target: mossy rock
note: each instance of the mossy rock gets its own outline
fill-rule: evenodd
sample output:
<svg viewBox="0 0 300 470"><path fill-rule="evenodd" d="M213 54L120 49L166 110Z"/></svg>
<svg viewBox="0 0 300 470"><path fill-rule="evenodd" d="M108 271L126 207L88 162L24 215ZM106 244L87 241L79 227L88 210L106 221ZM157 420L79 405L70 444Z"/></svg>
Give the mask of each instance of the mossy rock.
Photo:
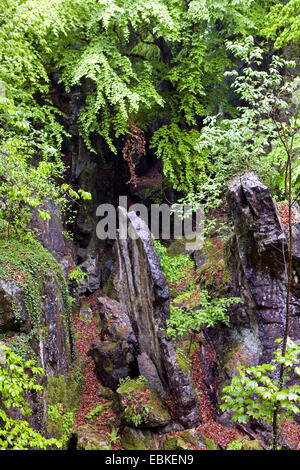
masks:
<svg viewBox="0 0 300 470"><path fill-rule="evenodd" d="M113 280L112 276L110 275L108 279L103 288L103 294L108 297L114 300L118 299L117 298L117 295L114 287Z"/></svg>
<svg viewBox="0 0 300 470"><path fill-rule="evenodd" d="M152 432L148 430L143 430L130 427L125 427L122 434L121 440L122 446L124 450L154 450L158 449L154 436Z"/></svg>
<svg viewBox="0 0 300 470"><path fill-rule="evenodd" d="M199 440L193 431L189 429L185 429L181 434L181 438L188 442L189 443L198 448Z"/></svg>
<svg viewBox="0 0 300 470"><path fill-rule="evenodd" d="M47 430L50 436L58 439L62 441L64 447L66 446L70 436L75 418L75 414L78 407L80 399L79 386L76 382L74 376L69 376L67 382L64 376L53 377L49 377L47 387L47 403L48 407L47 414Z"/></svg>
<svg viewBox="0 0 300 470"><path fill-rule="evenodd" d="M208 438L201 433L199 431L199 437L200 441L202 441L206 448L206 450L219 450L218 446L217 445L212 439Z"/></svg>
<svg viewBox="0 0 300 470"><path fill-rule="evenodd" d="M119 397L121 409L124 412L125 409L128 405L127 401L130 396L134 396L135 392L144 392L148 389L150 389L150 396L146 403L142 403L147 406L148 406L150 410L146 421L142 422L138 427L160 427L164 426L170 422L171 418L167 408L163 400L157 391L152 387L145 383L138 382L134 379L130 379L125 382L117 389L117 393ZM122 418L126 421L124 413L123 413Z"/></svg>
<svg viewBox="0 0 300 470"><path fill-rule="evenodd" d="M99 396L106 399L110 401L114 401L116 398L116 394L112 390L101 385L99 388Z"/></svg>
<svg viewBox="0 0 300 470"><path fill-rule="evenodd" d="M178 351L177 349L176 354L176 358L179 366L183 372L183 373L187 375L187 376L191 374L191 362L186 355L182 353L184 353L182 350Z"/></svg>
<svg viewBox="0 0 300 470"><path fill-rule="evenodd" d="M95 421L102 413L104 411L111 407L113 403L111 402L106 402L108 403L104 403L97 406L92 410L85 416L85 420L90 421Z"/></svg>
<svg viewBox="0 0 300 470"><path fill-rule="evenodd" d="M172 257L175 257L181 254L187 253L186 252L186 244L187 242L191 243L191 242L184 238L180 239L178 239L174 240L168 248L167 250L167 254Z"/></svg>
<svg viewBox="0 0 300 470"><path fill-rule="evenodd" d="M163 445L163 449L166 450L188 450L189 448L188 444L180 437L174 436L167 436L164 441Z"/></svg>
<svg viewBox="0 0 300 470"><path fill-rule="evenodd" d="M77 450L111 450L111 445L107 436L104 434L98 431L96 427L89 424L82 426L78 427L75 431L78 439L77 442Z"/></svg>
<svg viewBox="0 0 300 470"><path fill-rule="evenodd" d="M253 450L263 450L263 449L260 444L257 440L250 440L246 442L245 442L242 447L242 450L248 450L246 451Z"/></svg>

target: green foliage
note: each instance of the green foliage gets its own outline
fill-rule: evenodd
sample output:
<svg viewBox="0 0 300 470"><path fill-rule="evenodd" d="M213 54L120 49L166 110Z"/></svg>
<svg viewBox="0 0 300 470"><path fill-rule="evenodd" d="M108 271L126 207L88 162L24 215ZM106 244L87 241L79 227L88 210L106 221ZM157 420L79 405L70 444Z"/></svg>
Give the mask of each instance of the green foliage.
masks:
<svg viewBox="0 0 300 470"><path fill-rule="evenodd" d="M283 3L280 2L273 6L266 19L266 25L262 31L265 35L275 41L274 45L276 49L293 42L297 43L300 38L300 0L290 0Z"/></svg>
<svg viewBox="0 0 300 470"><path fill-rule="evenodd" d="M174 299L174 303L170 307L170 317L167 322L167 334L175 339L188 333L200 331L202 327L212 327L218 322L222 322L229 326L229 321L227 315L227 310L230 305L241 302L241 298L211 298L207 290L201 290L200 294L195 301L191 291L188 291L180 295ZM186 300L188 300L187 305L183 308L177 305Z"/></svg>
<svg viewBox="0 0 300 470"><path fill-rule="evenodd" d="M184 270L191 268L194 264L192 260L190 259L189 255L179 255L175 257L172 257L167 254L167 248L163 246L159 240L153 239L153 243L156 250L159 256L163 272L166 278L169 283L178 282L180 278L184 276Z"/></svg>
<svg viewBox="0 0 300 470"><path fill-rule="evenodd" d="M62 447L66 448L68 442L71 434L74 422L76 411L79 405L79 387L73 375L69 375L66 383L65 376L53 377L49 377L47 388L47 401L48 405L47 412L47 429L48 433L58 439Z"/></svg>
<svg viewBox="0 0 300 470"><path fill-rule="evenodd" d="M21 416L25 418L29 416L32 412L26 398L26 394L30 392L39 392L44 388L38 382L39 377L44 374L43 369L35 366L35 361L31 360L25 362L10 349L2 343L0 353L1 357L0 364L0 394L1 400L0 419L1 423L0 432L0 449L26 450L35 448L46 449L53 444L60 448L60 443L54 439L47 439L30 427L27 419L12 419L9 412L12 409L17 410Z"/></svg>
<svg viewBox="0 0 300 470"><path fill-rule="evenodd" d="M30 139L30 145L35 145L55 158L60 154L58 148L62 141L63 129L58 119L58 110L51 104L49 72L54 68L61 71L60 80L68 90L77 85L84 85L87 91L85 105L79 116L80 132L91 150L91 136L97 134L103 137L112 151L116 150L114 138L125 133L132 116L145 123L146 115L151 118L160 111L175 123L184 122L189 126L197 123L198 118L214 110L216 102L225 103L225 95L220 96L220 84L224 85L223 73L230 60L224 45L225 38L236 34L242 36L259 31L272 1L243 0L222 0L217 3L210 0L195 0L186 5L184 1L156 0L149 2L142 0L114 0L94 2L90 0L56 0L50 3L45 0L8 1L1 6L3 56L0 77L7 89L6 98L2 103L4 114L9 114L8 132L20 130ZM162 80L169 84L165 91L158 91ZM32 122L37 123L32 136L29 131Z"/></svg>
<svg viewBox="0 0 300 470"><path fill-rule="evenodd" d="M29 343L31 339L36 342L43 337L45 325L41 322L41 310L44 300L45 283L49 275L54 279L54 285L57 290L57 295L61 297L62 307L60 314L64 327L67 346L70 357L74 354L74 342L72 338L73 332L70 303L70 298L68 292L68 287L61 267L50 252L45 249L40 243L33 239L21 242L20 240L12 238L8 239L5 235L0 236L1 245L0 258L0 278L5 281L16 285L23 289L24 293L24 301L27 314L31 324L31 332L26 339L21 337L13 339L13 343L17 348L19 352L23 357L27 350L32 356L32 350L27 348L24 343ZM15 310L15 321L21 324L25 320L21 317L21 313Z"/></svg>
<svg viewBox="0 0 300 470"><path fill-rule="evenodd" d="M228 445L226 449L227 450L242 450L243 444L240 440L235 440L233 441L229 444Z"/></svg>
<svg viewBox="0 0 300 470"><path fill-rule="evenodd" d="M112 428L110 435L109 434L110 443L112 443L116 442L121 439L119 435L118 434L119 430L117 428L113 427Z"/></svg>
<svg viewBox="0 0 300 470"><path fill-rule="evenodd" d="M223 389L224 395L221 400L224 402L221 406L222 411L231 410L234 412L232 419L240 423L245 423L249 422L250 417L257 419L262 419L268 423L273 425L273 416L277 405L279 406L278 419L290 419L300 412L300 385L287 385L289 378L289 374L292 370L295 374L300 375L299 359L300 347L294 343L290 338L288 340L286 356L282 356L282 349L277 349L274 353L275 357L272 362L247 368L243 366L238 367L238 374L232 380L230 384ZM280 364L284 364L284 373L282 387L276 377L276 372ZM277 343L282 341L280 338Z"/></svg>
<svg viewBox="0 0 300 470"><path fill-rule="evenodd" d="M80 87L83 101L77 120L81 135L89 149L93 151L96 136L100 136L112 152L116 152L119 137L127 133L131 124L135 122L143 128L157 120L159 126L152 138L151 145L164 160L164 171L171 184L190 196L198 191L200 200L207 192L211 195L219 192L225 172L231 157L224 159L215 154L210 145L205 150L205 141L214 139L211 130L199 133L204 118L209 115L233 113L235 109L228 103L228 86L223 73L232 67L234 60L230 48L226 47L226 40L233 37L242 39L261 30L271 6L280 3L275 0L218 0L194 0L187 3L182 0L125 0L63 0L24 0L8 0L0 6L1 30L0 50L2 59L0 69L0 117L3 151L8 152L11 147L14 160L20 163L20 174L16 179L17 195L6 182L3 190L10 209L6 212L10 220L18 219L23 200L27 206L39 207L41 217L48 218L41 204L51 191L56 202L65 201L64 190L76 201L77 197L71 188L60 188L57 182L64 169L61 159L61 146L65 133L62 123L66 117L52 104L50 74L59 70L59 81L68 92ZM243 123L234 122L231 129L223 129L227 134L223 140L227 145L237 126L241 136L250 117L245 116ZM0 167L0 173L7 173L5 161ZM296 4L295 0L290 0L289 5ZM28 210L21 216L28 217ZM31 192L36 185L37 192Z"/></svg>
<svg viewBox="0 0 300 470"><path fill-rule="evenodd" d="M49 427L49 423L54 422L59 425L59 433L60 437L59 441L61 447L65 448L67 444L70 437L74 422L75 416L74 412L70 411L68 412L64 412L62 407L56 404L57 405L49 405L47 414L48 422L48 429Z"/></svg>
<svg viewBox="0 0 300 470"><path fill-rule="evenodd" d="M232 91L244 104L235 109L233 117L225 117L223 112L213 114L205 118L197 140L189 143L193 150L184 150L188 155L188 168L185 163L185 157L180 157L174 146L173 137L164 147L163 153L159 151L166 163L166 170L175 187L180 188L180 181L184 181L184 189L187 196L181 202L189 202L194 206L204 201L208 212L222 203L227 183L232 176L250 170L255 171L273 191L275 196L282 198L285 188L286 141L292 152L293 168L293 197L299 190L299 130L297 119L299 112L297 93L298 83L295 79L295 63L274 55L266 71L264 51L255 45L253 37L249 36L243 40L225 41L226 49L232 53L238 60L242 60L244 65L240 75L235 69L224 74L230 78Z"/></svg>
<svg viewBox="0 0 300 470"><path fill-rule="evenodd" d="M69 272L69 280L71 281L75 281L78 287L80 280L89 280L89 276L88 274L83 272L80 267L77 267L75 268Z"/></svg>
<svg viewBox="0 0 300 470"><path fill-rule="evenodd" d="M127 422L133 424L137 427L143 423L147 424L149 418L149 414L153 408L151 402L152 396L152 392L149 387L147 378L140 376L134 380L128 377L119 381L120 385L117 392L121 393L125 404L124 413L124 417Z"/></svg>

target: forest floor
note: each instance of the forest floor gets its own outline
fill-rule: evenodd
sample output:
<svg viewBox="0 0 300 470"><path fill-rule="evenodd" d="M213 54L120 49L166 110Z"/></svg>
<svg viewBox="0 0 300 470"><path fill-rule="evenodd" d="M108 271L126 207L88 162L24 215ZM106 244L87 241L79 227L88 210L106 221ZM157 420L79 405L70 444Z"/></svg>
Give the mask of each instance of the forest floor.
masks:
<svg viewBox="0 0 300 470"><path fill-rule="evenodd" d="M93 314L89 319L81 318L78 312L74 316L74 324L76 332L76 342L77 350L80 360L85 365L84 372L84 382L81 394L79 407L76 414L74 425L74 430L79 426L89 424L85 416L92 411L95 407L110 401L100 396L100 383L95 374L94 361L87 354L93 341L99 337L99 328L98 323L99 319L97 315L97 297L103 294L98 290L89 297L82 299L90 304ZM111 408L107 408L91 423L101 434L105 434L109 440L113 428L119 428L120 424L120 420ZM111 443L113 450L122 450L119 440Z"/></svg>
<svg viewBox="0 0 300 470"><path fill-rule="evenodd" d="M103 293L99 290L87 298L80 299L89 304L93 314L88 318L82 318L78 312L74 316L74 324L76 332L76 345L81 364L84 364L84 381L80 400L80 404L76 414L74 425L74 430L79 426L88 424L86 417L95 407L110 401L100 396L101 385L95 374L94 362L87 354L93 341L99 337L99 327L98 306L97 297ZM221 449L225 450L229 443L239 438L246 437L245 433L235 427L225 426L217 422L214 417L214 405L208 389L205 383L205 379L203 370L199 355L199 348L193 352L191 358L193 379L199 395L199 407L202 423L197 428L204 436L214 441ZM111 408L106 408L91 424L102 434L106 435L109 439L113 429L120 431L122 428L121 421ZM296 423L287 421L283 426L283 430L285 439L294 448L300 449L300 426ZM206 355L205 360L212 365L214 361L214 353L210 348L206 348ZM123 450L119 438L111 444L113 450ZM171 401L167 399L167 405L172 416L174 414ZM257 434L251 437L258 440L264 449L266 447ZM175 436L181 434L177 432L168 433ZM191 444L190 449L197 450Z"/></svg>

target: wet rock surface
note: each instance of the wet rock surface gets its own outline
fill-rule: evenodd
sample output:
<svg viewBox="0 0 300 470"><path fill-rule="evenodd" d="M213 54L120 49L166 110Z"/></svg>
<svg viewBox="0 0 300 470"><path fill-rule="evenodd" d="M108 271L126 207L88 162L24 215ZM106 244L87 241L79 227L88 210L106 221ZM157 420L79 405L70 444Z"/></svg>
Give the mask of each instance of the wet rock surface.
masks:
<svg viewBox="0 0 300 470"><path fill-rule="evenodd" d="M273 352L278 346L274 344L275 339L283 337L285 321L286 301L287 237L276 207L268 189L253 172L249 172L244 175L236 177L230 181L228 199L230 211L234 226L234 233L230 248L231 253L230 262L232 270L232 274L230 294L243 300L243 304L237 304L230 309L230 327L217 327L211 335L217 355L218 361L217 378L220 390L224 385L235 373L238 365L252 366L261 363L268 362L273 359ZM300 333L300 287L299 283L300 265L299 249L300 237L299 224L294 224L293 268L296 275L293 281L291 297L291 319L289 335L294 341L299 341Z"/></svg>
<svg viewBox="0 0 300 470"><path fill-rule="evenodd" d="M136 358L136 339L132 330L128 316L120 304L120 303L107 297L98 298L102 332L101 337L93 342L88 353L94 360L96 373L102 384L114 390L118 388L119 379L134 375L137 371Z"/></svg>
<svg viewBox="0 0 300 470"><path fill-rule="evenodd" d="M114 270L114 285L121 304L128 314L138 345L139 352L148 358L148 368L142 365L144 374L149 370L149 377L145 377L160 389L162 385L165 394L171 394L179 421L187 427L200 422L200 418L196 397L191 380L181 369L177 361L173 343L164 335L163 331L166 326L166 321L169 316L169 290L162 271L158 255L154 249L150 231L142 220L133 212L129 213L123 208L119 208L120 216L124 222L135 235L124 239L119 235L114 248L115 261ZM149 363L149 358L151 362L151 373Z"/></svg>

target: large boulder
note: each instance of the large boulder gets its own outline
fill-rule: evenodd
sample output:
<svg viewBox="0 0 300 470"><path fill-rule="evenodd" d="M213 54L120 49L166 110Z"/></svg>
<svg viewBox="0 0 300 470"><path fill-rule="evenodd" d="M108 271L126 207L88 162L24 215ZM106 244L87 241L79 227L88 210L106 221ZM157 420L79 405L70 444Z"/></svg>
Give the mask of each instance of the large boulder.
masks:
<svg viewBox="0 0 300 470"><path fill-rule="evenodd" d="M234 305L230 311L230 327L221 326L212 331L211 336L218 356L218 370L217 375L220 391L226 382L234 376L238 365L252 366L259 363L268 362L273 359L273 351L279 346L274 344L275 338L282 338L284 333L286 304L287 236L275 204L268 189L252 171L241 176L237 176L230 181L228 201L234 228L234 232L230 248L231 255L230 262L232 270L231 289L231 295L242 299L243 303ZM298 215L295 211L293 263L294 276L291 294L291 315L289 336L299 342L300 332L300 270L300 227Z"/></svg>
<svg viewBox="0 0 300 470"><path fill-rule="evenodd" d="M77 438L77 450L111 450L111 445L109 440L106 434L102 433L93 425L88 424L80 426L76 429L74 433Z"/></svg>
<svg viewBox="0 0 300 470"><path fill-rule="evenodd" d="M136 340L127 315L120 303L107 297L98 297L102 331L100 337L93 342L88 353L94 360L96 373L102 384L116 391L119 383L119 379L135 375L137 371L136 356Z"/></svg>
<svg viewBox="0 0 300 470"><path fill-rule="evenodd" d="M138 429L126 426L122 433L121 440L122 446L124 450L159 450L159 444L158 446L156 435L149 430L145 429Z"/></svg>
<svg viewBox="0 0 300 470"><path fill-rule="evenodd" d="M45 370L45 376L39 379L46 388L49 377L58 376L67 377L68 369L75 356L70 303L69 304L68 288L64 270L55 258L37 241L28 241L24 243L16 239L9 239L5 237L1 239L0 262L0 330L3 335L3 341L25 360L33 359ZM47 404L45 400L45 394L41 397L37 394L29 393L27 397L32 410L29 420L30 424L42 432L46 425Z"/></svg>
<svg viewBox="0 0 300 470"><path fill-rule="evenodd" d="M137 427L148 428L157 428L165 426L171 422L171 418L168 410L163 400L155 389L144 382L132 379L126 381L118 387L117 392L119 400L121 415L125 422Z"/></svg>
<svg viewBox="0 0 300 470"><path fill-rule="evenodd" d="M139 352L144 355L140 361L141 369L148 380L159 390L163 389L166 395L171 395L179 421L186 426L192 426L200 422L200 417L196 396L190 376L182 369L178 363L174 346L171 340L165 335L166 323L169 316L169 289L163 274L158 254L154 248L151 233L145 223L133 212L128 213L124 208L119 207L119 213L122 224L127 225L133 236L129 236L125 239L119 234L114 247L114 285L121 304L128 314L138 345Z"/></svg>

